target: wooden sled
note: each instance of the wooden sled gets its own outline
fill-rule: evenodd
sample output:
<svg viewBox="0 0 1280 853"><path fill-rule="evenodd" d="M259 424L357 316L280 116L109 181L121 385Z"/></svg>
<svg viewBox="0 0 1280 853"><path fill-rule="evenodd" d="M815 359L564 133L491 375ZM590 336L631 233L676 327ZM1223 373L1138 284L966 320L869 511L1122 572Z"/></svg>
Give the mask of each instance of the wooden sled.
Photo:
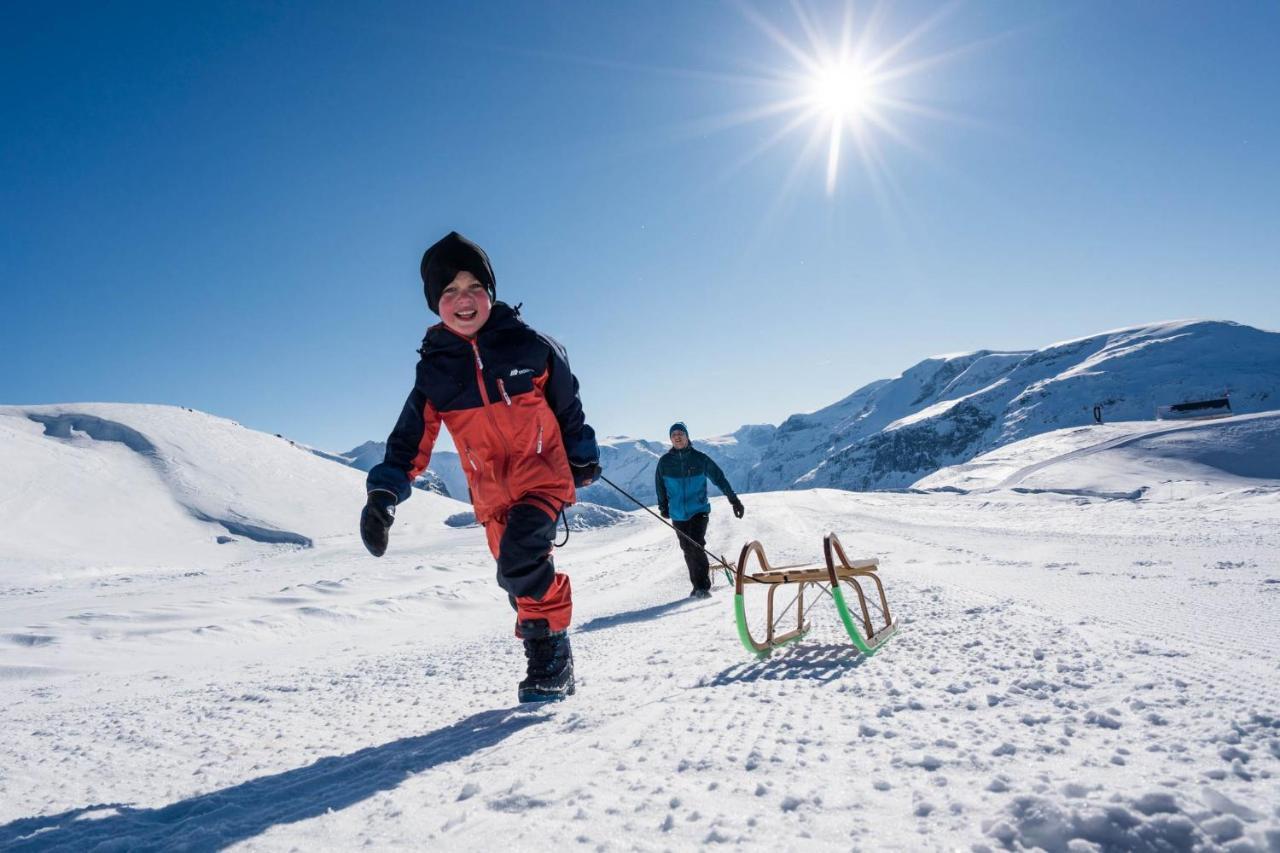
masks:
<svg viewBox="0 0 1280 853"><path fill-rule="evenodd" d="M834 532L824 537L825 567L797 565L774 568L769 564L762 546L757 540L743 546L735 571L735 613L739 636L746 649L760 657L767 656L776 648L801 638L809 631L804 600L805 587L815 587L819 595L826 593L833 600L844 627L853 643L862 654L872 656L896 633L897 625L892 618L882 583L877 573L878 560L873 558L853 561L848 559ZM764 643L752 637L746 614L744 588L749 584L768 584ZM873 629L872 618L860 579L870 579L877 588L884 625ZM844 596L844 586L851 587L856 593L860 607L863 632L859 632ZM796 585L796 597L775 617L775 595L781 586ZM793 605L796 609L796 628L779 634L778 627ZM761 571L748 573L748 561L754 555Z"/></svg>

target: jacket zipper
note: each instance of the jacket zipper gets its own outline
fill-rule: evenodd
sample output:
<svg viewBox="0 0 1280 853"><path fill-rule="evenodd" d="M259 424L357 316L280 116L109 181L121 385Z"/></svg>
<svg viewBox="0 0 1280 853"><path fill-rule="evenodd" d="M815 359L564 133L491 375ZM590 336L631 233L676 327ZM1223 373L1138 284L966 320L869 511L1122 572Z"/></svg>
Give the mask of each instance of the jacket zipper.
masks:
<svg viewBox="0 0 1280 853"><path fill-rule="evenodd" d="M505 388L503 379L499 378L496 381L500 393L508 407L512 406L512 401Z"/></svg>
<svg viewBox="0 0 1280 853"><path fill-rule="evenodd" d="M542 452L543 440L543 426L539 424L537 436L536 452L539 456Z"/></svg>
<svg viewBox="0 0 1280 853"><path fill-rule="evenodd" d="M514 504L515 500L510 490L508 480L508 468L511 451L505 435L501 430L492 409L492 402L488 395L483 373L484 366L476 340L469 340L474 353L476 366L476 378L484 408L494 432L501 440L504 452L501 468L500 486L506 495L509 504Z"/></svg>

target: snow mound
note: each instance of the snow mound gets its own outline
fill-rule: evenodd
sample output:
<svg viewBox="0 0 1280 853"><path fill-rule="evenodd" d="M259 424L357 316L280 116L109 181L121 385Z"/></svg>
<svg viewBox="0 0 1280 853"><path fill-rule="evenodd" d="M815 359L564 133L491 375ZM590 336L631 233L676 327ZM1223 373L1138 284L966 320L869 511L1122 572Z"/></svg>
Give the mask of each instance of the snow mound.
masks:
<svg viewBox="0 0 1280 853"><path fill-rule="evenodd" d="M1152 499L1179 499L1229 493L1249 495L1280 493L1280 411L1199 422L1131 422L1059 430L1007 445L962 464L945 468L916 482L913 488L970 492L996 489Z"/></svg>
<svg viewBox="0 0 1280 853"><path fill-rule="evenodd" d="M363 478L357 471L332 463L281 437L248 429L235 422L181 407L125 404L70 404L0 408L0 504L5 506L5 523L0 530L0 582L79 573L175 566L218 566L270 550L311 548L318 539L352 533L364 497Z"/></svg>
<svg viewBox="0 0 1280 853"><path fill-rule="evenodd" d="M1251 824L1259 816L1206 786L1195 803L1166 790L1153 790L1130 800L1116 794L1101 802L1082 799L1064 803L1044 796L1024 795L1013 798L1002 818L986 822L986 834L1007 850L1039 849L1052 853L1095 850L1158 851L1171 850L1274 850L1274 839L1267 839L1267 833L1241 820L1241 812ZM1088 796L1084 790L1071 790L1068 794ZM1231 843L1229 849L1218 846Z"/></svg>

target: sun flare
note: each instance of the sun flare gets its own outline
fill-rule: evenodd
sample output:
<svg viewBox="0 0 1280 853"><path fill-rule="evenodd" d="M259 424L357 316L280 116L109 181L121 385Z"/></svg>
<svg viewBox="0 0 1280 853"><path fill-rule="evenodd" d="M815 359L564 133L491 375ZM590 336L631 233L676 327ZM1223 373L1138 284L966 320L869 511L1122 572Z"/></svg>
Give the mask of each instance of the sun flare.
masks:
<svg viewBox="0 0 1280 853"><path fill-rule="evenodd" d="M929 17L891 39L886 39L886 6L879 2L863 15L855 15L852 0L846 0L839 18L828 5L819 15L797 0L790 7L797 17L793 25L778 24L748 3L740 7L745 16L789 58L789 64L770 67L742 81L770 92L770 97L756 105L709 119L715 129L775 120L778 125L731 168L742 168L799 131L808 135L783 190L824 151L827 195L836 194L846 148L855 153L867 186L887 208L897 187L890 171L895 146L929 157L908 131L911 119L959 119L927 104L923 99L935 94L927 84L940 78L923 74L969 51L973 46L951 46L940 53L920 53L930 34L955 8L954 2L938 8Z"/></svg>
<svg viewBox="0 0 1280 853"><path fill-rule="evenodd" d="M874 80L864 69L851 62L846 61L832 64L819 68L808 82L808 95L811 103L833 120L859 121L874 102L875 95Z"/></svg>

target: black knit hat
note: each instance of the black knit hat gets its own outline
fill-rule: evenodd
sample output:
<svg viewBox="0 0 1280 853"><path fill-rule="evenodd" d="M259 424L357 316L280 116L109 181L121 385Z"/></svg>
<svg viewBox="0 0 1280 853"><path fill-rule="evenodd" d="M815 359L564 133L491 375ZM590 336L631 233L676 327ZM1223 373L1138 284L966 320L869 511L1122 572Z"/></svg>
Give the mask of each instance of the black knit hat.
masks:
<svg viewBox="0 0 1280 853"><path fill-rule="evenodd" d="M491 300L496 300L496 281L488 256L479 246L456 232L452 231L427 249L422 258L420 269L426 300L431 311L439 315L439 300L443 291L460 271L467 271L476 277L487 289Z"/></svg>
<svg viewBox="0 0 1280 853"><path fill-rule="evenodd" d="M688 437L688 429L684 422L675 422L669 429L669 436L678 431L683 432Z"/></svg>

